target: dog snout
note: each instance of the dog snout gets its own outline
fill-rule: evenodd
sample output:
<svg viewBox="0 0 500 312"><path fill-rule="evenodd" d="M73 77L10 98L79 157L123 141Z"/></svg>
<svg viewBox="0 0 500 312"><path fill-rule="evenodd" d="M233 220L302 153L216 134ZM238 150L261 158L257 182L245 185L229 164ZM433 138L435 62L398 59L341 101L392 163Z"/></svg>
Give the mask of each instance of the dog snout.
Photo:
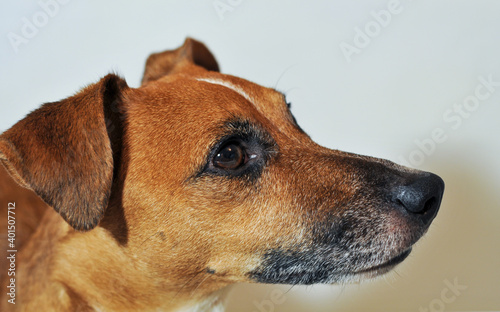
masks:
<svg viewBox="0 0 500 312"><path fill-rule="evenodd" d="M393 201L413 216L421 220L425 225L429 225L436 215L439 209L444 190L444 181L437 175L430 173L423 173L425 174L420 174L406 182L405 185L396 187L393 190Z"/></svg>

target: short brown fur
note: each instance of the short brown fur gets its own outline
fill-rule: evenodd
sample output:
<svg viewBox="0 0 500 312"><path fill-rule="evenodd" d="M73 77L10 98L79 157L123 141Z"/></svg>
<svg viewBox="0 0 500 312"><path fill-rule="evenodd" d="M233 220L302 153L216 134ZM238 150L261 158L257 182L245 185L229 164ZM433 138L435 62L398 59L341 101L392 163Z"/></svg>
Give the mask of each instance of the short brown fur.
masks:
<svg viewBox="0 0 500 312"><path fill-rule="evenodd" d="M147 61L142 86L136 89L128 87L123 79L115 75L109 75L70 98L42 106L0 136L0 160L15 181L26 188L15 187L4 171L0 171L1 199L16 202L18 238L16 305L9 304L4 290L1 299L2 311L115 311L173 311L202 304L217 305L219 292L232 283L249 281L295 283L334 282L357 280L387 272L381 265L408 250L429 226L397 209L381 194L383 189L392 189L405 178L422 173L383 160L327 149L316 144L298 127L281 93L232 76L219 74L217 63L204 44L188 38L181 48L152 55ZM248 173L225 172L214 166L209 154L223 137L241 132L251 137L246 144L256 149L255 160L249 160ZM302 271L277 274L281 259L292 259ZM320 259L331 259L332 276L316 268L306 269ZM6 201L2 201L2 219L6 216ZM53 208L49 208L36 197L35 193ZM9 279L5 276L2 285L5 289Z"/></svg>

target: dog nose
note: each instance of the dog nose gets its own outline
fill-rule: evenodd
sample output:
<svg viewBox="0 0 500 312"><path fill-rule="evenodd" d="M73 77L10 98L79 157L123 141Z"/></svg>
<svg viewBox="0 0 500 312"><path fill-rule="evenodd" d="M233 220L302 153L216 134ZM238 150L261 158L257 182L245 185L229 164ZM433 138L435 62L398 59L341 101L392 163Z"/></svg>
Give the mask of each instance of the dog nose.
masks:
<svg viewBox="0 0 500 312"><path fill-rule="evenodd" d="M426 174L421 174L409 181L410 182L403 186L399 186L394 189L393 199L407 211L422 220L423 223L427 225L433 220L436 215L440 205L444 190L444 181L437 175L430 173L424 173Z"/></svg>

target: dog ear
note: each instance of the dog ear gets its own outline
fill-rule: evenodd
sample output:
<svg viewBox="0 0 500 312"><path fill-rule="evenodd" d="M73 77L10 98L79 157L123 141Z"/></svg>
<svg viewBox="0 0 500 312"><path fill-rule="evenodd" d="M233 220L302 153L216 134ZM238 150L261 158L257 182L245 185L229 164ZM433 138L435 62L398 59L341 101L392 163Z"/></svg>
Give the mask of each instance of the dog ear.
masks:
<svg viewBox="0 0 500 312"><path fill-rule="evenodd" d="M107 127L107 123L115 121L116 117L112 115L114 108L121 99L120 94L128 87L125 81L118 76L109 74L98 82L87 87L75 95L61 101L45 104L28 115L0 136L0 161L15 180L21 185L32 190L57 211L74 229L84 231L93 229L100 221L107 206L113 180L114 163L111 138L111 131L119 132L116 128Z"/></svg>
<svg viewBox="0 0 500 312"><path fill-rule="evenodd" d="M150 81L153 81L178 70L188 64L192 64L200 66L210 71L219 71L219 67L217 62L212 54L204 44L191 38L187 38L182 46L175 50L170 50L152 54L147 58L145 70L142 81L142 85Z"/></svg>

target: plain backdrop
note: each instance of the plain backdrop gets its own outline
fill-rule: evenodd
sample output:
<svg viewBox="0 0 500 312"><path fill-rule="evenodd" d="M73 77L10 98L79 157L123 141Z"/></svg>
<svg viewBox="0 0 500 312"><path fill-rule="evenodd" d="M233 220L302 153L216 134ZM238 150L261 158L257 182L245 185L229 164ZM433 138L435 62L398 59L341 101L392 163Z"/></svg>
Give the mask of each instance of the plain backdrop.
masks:
<svg viewBox="0 0 500 312"><path fill-rule="evenodd" d="M150 53L178 47L188 35L205 42L217 58L223 71L285 92L299 123L317 142L328 147L385 158L439 174L447 183L441 210L428 233L417 245L411 256L392 273L376 280L345 286L317 285L313 286L237 285L228 300L228 311L431 311L500 310L500 121L500 1L429 0L409 1L266 1L262 0L146 1L88 1L70 0L48 9L43 1L3 1L0 7L0 131L6 130L27 113L45 102L61 100L111 71L121 74L133 88L139 86L145 60ZM276 290L285 293L276 300Z"/></svg>

